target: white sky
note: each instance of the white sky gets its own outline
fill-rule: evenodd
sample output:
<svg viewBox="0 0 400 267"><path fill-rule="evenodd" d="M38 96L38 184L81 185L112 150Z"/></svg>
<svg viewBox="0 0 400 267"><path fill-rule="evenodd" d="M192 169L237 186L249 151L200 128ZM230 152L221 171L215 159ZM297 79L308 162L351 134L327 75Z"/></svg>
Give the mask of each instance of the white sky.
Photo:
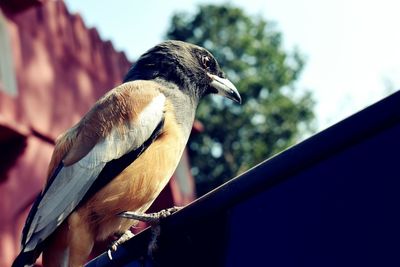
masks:
<svg viewBox="0 0 400 267"><path fill-rule="evenodd" d="M297 87L311 90L317 102L315 111L317 116L317 129L321 130L389 94L388 88L400 89L400 0L327 0L323 1L315 0L239 0L227 1L175 0L161 1L149 0L143 1L121 0L108 1L104 0L64 0L71 11L81 13L88 27L97 27L103 39L110 39L117 49L125 51L130 59L134 59L149 48L161 41L168 28L172 14L177 11L195 11L198 4L228 2L243 8L250 14L261 15L269 21L275 22L277 30L283 33L285 48L290 50L296 46L307 57L306 65Z"/></svg>

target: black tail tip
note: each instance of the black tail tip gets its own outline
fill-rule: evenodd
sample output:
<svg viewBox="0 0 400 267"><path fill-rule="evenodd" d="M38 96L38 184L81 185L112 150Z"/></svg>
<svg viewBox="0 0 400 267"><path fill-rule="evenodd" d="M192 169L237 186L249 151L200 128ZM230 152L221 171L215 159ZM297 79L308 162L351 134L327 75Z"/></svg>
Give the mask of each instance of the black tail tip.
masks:
<svg viewBox="0 0 400 267"><path fill-rule="evenodd" d="M38 257L39 256L37 252L33 251L28 251L30 252L21 252L16 258L13 263L11 267L23 267L32 266L35 264L36 260Z"/></svg>

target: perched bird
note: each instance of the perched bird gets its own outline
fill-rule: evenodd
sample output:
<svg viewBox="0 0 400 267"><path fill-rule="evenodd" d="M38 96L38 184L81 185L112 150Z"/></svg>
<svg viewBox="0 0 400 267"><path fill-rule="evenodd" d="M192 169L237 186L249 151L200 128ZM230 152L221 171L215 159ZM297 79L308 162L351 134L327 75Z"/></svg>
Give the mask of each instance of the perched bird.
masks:
<svg viewBox="0 0 400 267"><path fill-rule="evenodd" d="M179 161L190 134L197 106L202 97L211 93L224 96L241 103L240 95L234 85L226 79L215 58L205 48L179 41L165 41L149 50L139 58L126 75L124 83L105 94L77 124L68 130L57 139L48 172L47 183L31 209L23 231L22 249L12 266L28 266L34 264L38 256L43 252L43 266L82 266L87 260L95 241L105 239L115 233L123 233L132 226L133 221L116 215L124 211L145 212L168 182Z"/></svg>

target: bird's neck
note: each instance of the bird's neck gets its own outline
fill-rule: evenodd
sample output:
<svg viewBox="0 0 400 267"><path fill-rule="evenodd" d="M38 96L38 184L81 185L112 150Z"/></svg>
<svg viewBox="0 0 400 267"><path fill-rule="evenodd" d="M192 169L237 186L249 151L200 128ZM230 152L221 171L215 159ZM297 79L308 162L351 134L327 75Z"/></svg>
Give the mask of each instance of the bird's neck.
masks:
<svg viewBox="0 0 400 267"><path fill-rule="evenodd" d="M162 86L159 90L166 96L173 106L176 120L179 125L181 126L186 138L189 138L192 128L195 116L195 113L198 105L199 99L197 96L190 95L188 90L183 88L179 88L175 83L169 82L162 79L156 79L156 82L160 83Z"/></svg>

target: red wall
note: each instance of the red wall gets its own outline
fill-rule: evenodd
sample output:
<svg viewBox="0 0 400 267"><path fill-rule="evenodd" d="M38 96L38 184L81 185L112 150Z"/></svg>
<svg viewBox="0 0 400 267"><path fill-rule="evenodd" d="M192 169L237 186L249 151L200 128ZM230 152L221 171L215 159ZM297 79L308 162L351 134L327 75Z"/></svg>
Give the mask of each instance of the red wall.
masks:
<svg viewBox="0 0 400 267"><path fill-rule="evenodd" d="M4 8L13 56L13 61L18 87L18 95L10 96L0 91L0 131L11 128L15 136L0 134L0 150L18 136L24 136L25 148L13 165L0 177L0 266L9 266L19 249L20 232L31 203L41 188L46 175L47 167L53 148L53 140L63 131L76 123L95 101L109 89L119 84L130 63L123 53L115 51L111 43L102 41L96 29L87 29L80 16L69 14L62 1L48 1L41 5L36 5L21 11Z"/></svg>
<svg viewBox="0 0 400 267"><path fill-rule="evenodd" d="M7 95L0 90L0 152L15 143L21 144L24 148L8 170L0 173L0 266L9 266L19 249L20 232L31 203L41 189L45 177L55 138L62 132L76 123L95 101L109 89L120 83L130 64L124 53L117 52L109 41L102 41L96 29L87 29L79 15L70 15L62 1L43 1L42 5L35 1L29 1L23 6L23 0L18 0L24 10L13 7L0 6L6 17L8 31L11 42L13 61L18 87L18 94L14 96ZM194 186L192 176L187 172L186 183L181 183L182 177L174 180L163 197L168 203L159 200L157 206L169 206L173 203L183 205L194 199ZM189 166L188 159L182 164L188 170ZM28 2L35 2L30 7ZM4 159L0 166L5 164Z"/></svg>
<svg viewBox="0 0 400 267"><path fill-rule="evenodd" d="M53 138L77 121L89 108L95 101L109 89L118 84L130 65L124 54L115 51L111 43L102 41L95 29L87 29L79 15L70 15L62 1L49 1L44 4L15 14L9 14L8 19L18 86L18 96L15 100L12 115L17 121L34 129L44 135ZM0 114L8 114L10 104L3 103L3 97L0 97Z"/></svg>

